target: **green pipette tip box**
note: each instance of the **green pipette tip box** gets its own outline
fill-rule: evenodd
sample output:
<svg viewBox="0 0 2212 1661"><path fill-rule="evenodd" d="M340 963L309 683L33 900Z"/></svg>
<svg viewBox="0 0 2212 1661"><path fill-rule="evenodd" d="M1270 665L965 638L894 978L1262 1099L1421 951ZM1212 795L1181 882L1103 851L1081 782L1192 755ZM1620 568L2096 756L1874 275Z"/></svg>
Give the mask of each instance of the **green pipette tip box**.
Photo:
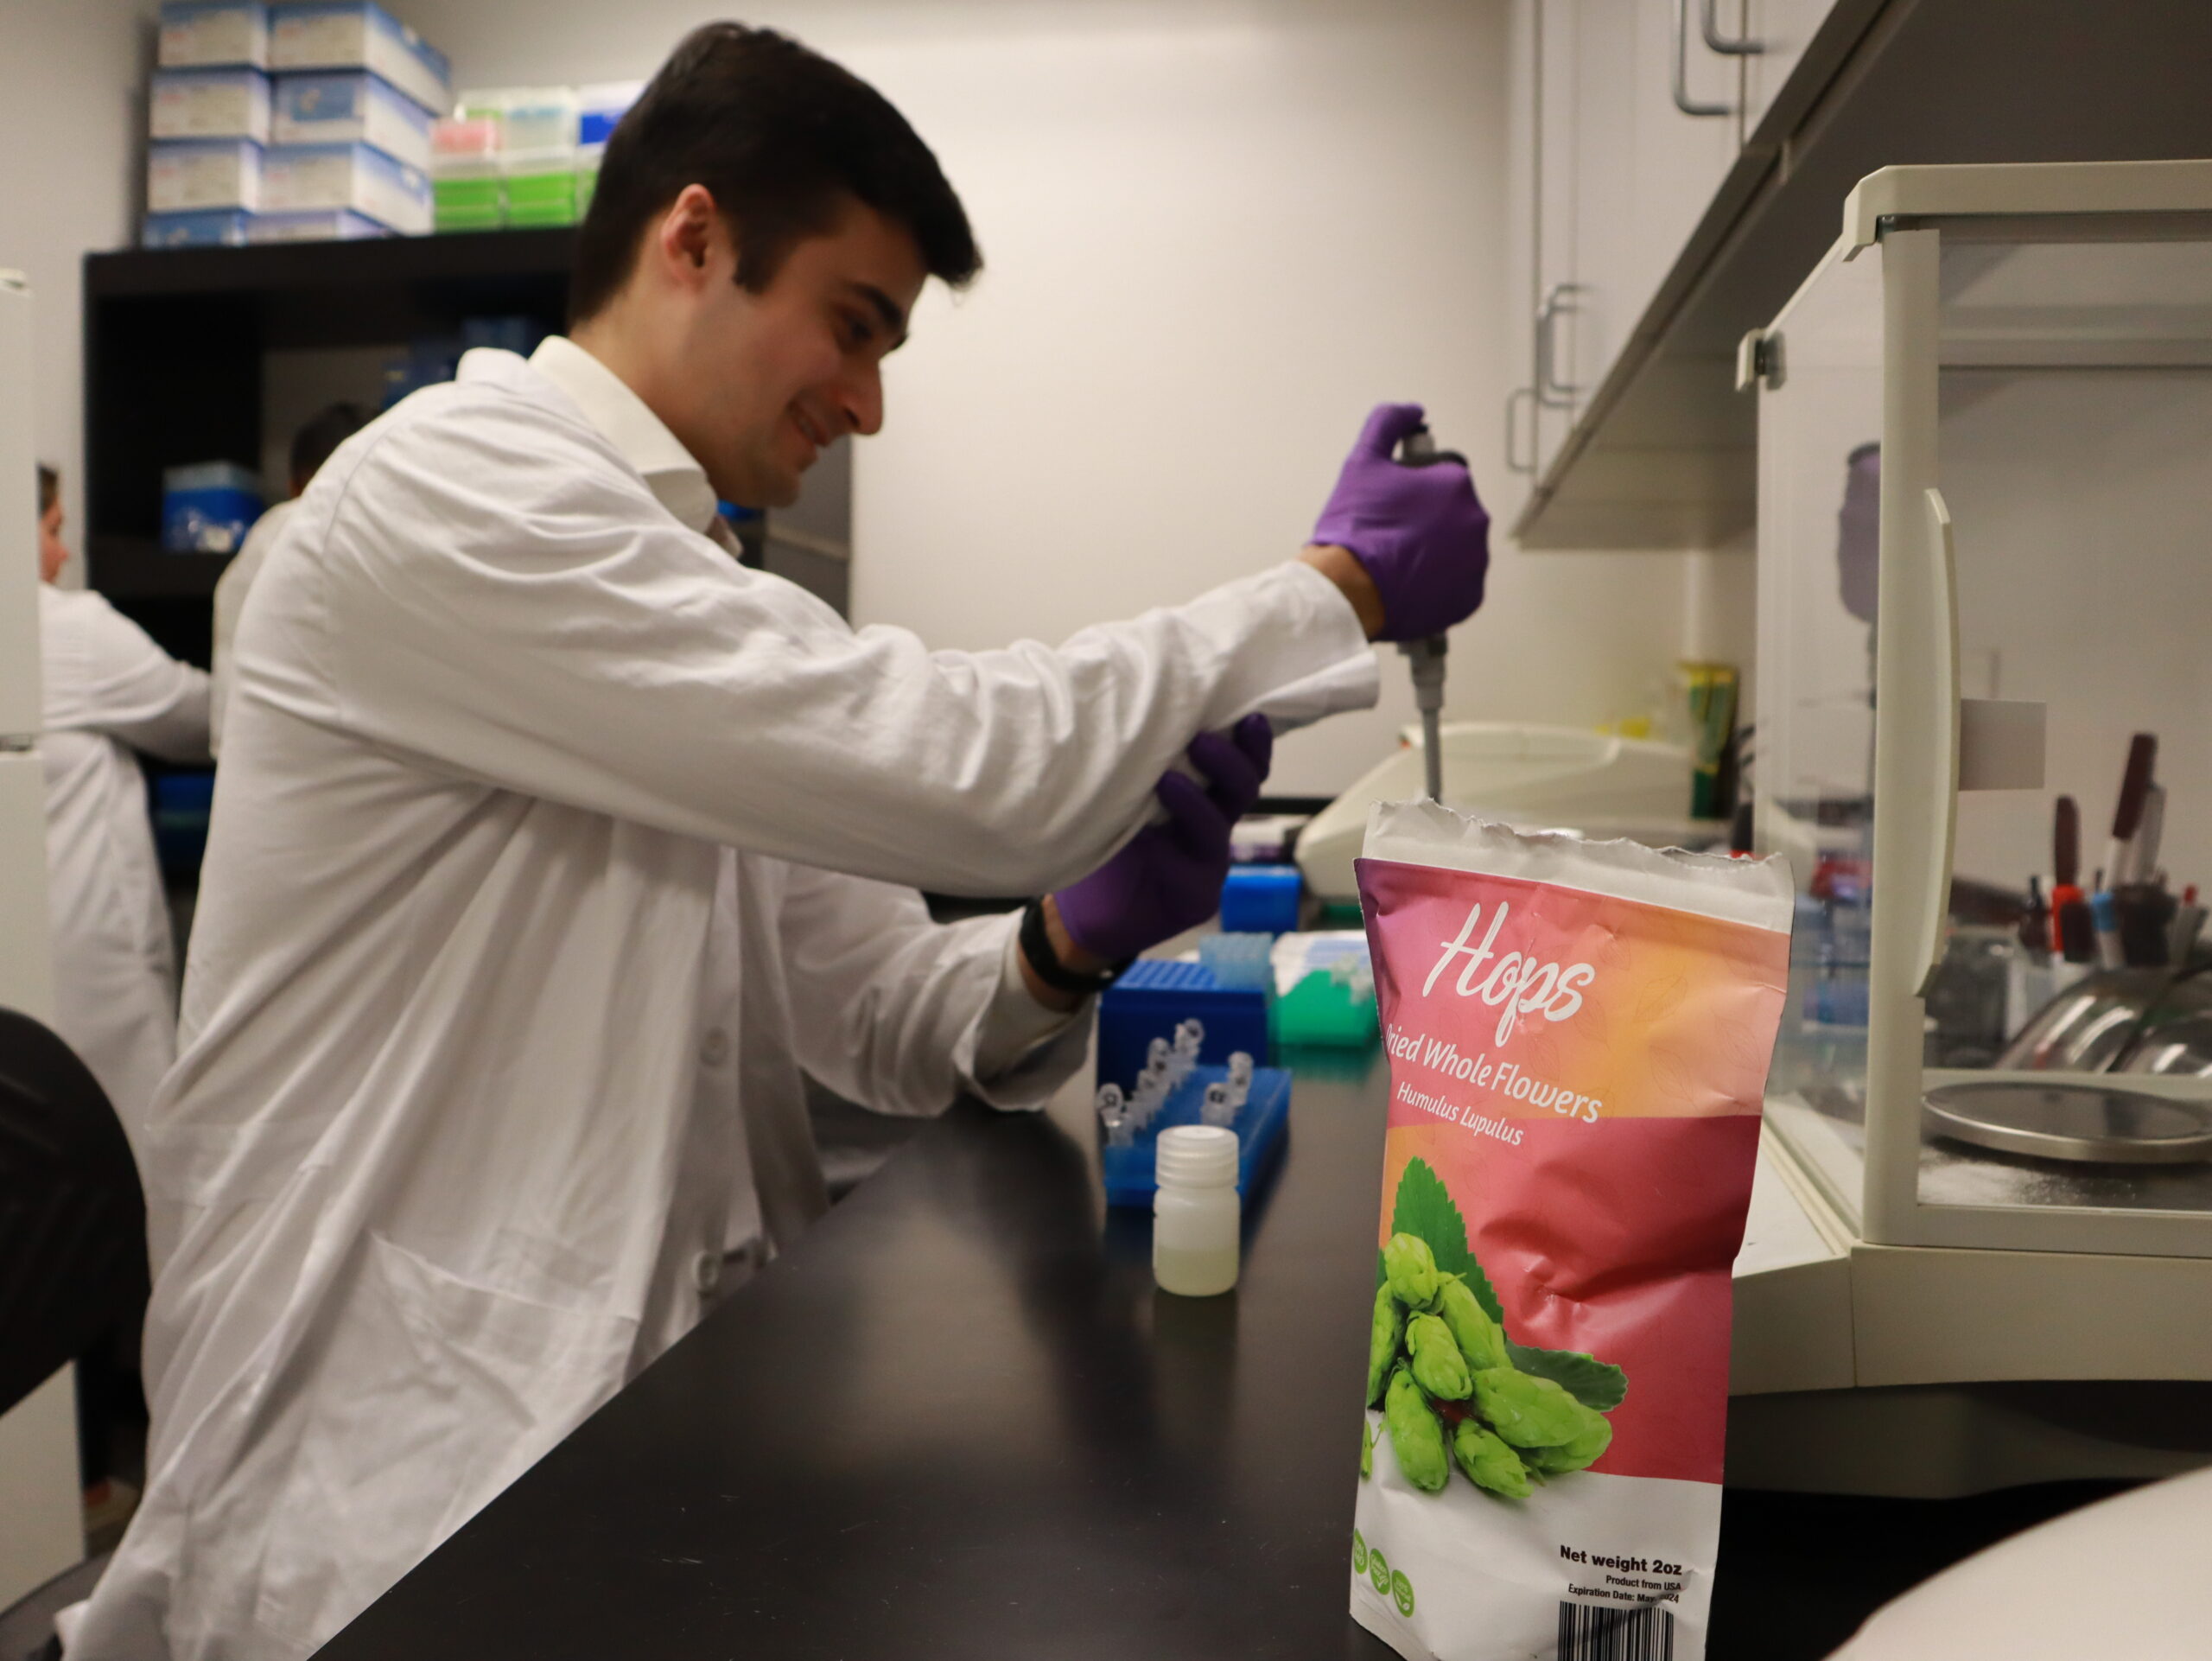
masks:
<svg viewBox="0 0 2212 1661"><path fill-rule="evenodd" d="M1270 1005L1271 1039L1277 1044L1364 1047L1376 1041L1379 1028L1372 989L1357 996L1351 982L1325 969L1316 969L1305 975L1289 991L1276 997Z"/></svg>

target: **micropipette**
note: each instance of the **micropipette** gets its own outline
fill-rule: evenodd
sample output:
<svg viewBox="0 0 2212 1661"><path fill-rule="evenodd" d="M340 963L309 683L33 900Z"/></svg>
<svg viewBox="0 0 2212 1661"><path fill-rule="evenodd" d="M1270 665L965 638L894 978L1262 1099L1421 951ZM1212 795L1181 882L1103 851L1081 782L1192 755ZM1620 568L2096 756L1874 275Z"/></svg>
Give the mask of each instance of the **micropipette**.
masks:
<svg viewBox="0 0 2212 1661"><path fill-rule="evenodd" d="M1440 634L1400 643L1400 649L1408 661L1423 733L1423 755L1426 792L1429 799L1442 803L1441 717L1447 636ZM1425 422L1402 439L1395 459L1401 466L1421 467L1447 461L1466 467L1465 457L1455 452L1439 450Z"/></svg>

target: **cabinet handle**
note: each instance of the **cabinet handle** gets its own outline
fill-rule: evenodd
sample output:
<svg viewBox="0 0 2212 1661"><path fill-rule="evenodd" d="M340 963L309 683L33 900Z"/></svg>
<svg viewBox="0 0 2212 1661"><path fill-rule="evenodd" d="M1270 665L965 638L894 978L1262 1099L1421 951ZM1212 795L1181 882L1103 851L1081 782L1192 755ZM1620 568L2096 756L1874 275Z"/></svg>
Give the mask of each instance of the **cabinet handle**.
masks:
<svg viewBox="0 0 2212 1661"><path fill-rule="evenodd" d="M1505 401L1505 464L1511 473L1533 475L1536 470L1535 436L1533 422L1529 460L1524 462L1519 459L1519 447L1517 443L1517 412L1524 400L1533 406L1535 398L1535 387L1523 386L1510 391Z"/></svg>
<svg viewBox="0 0 2212 1661"><path fill-rule="evenodd" d="M1541 406L1559 409L1571 409L1582 387L1560 381L1556 373L1555 323L1561 315L1574 315L1579 309L1570 298L1586 291L1585 285L1563 282L1552 287L1539 309L1535 327L1535 398Z"/></svg>
<svg viewBox="0 0 2212 1661"><path fill-rule="evenodd" d="M1683 114L1699 118L1727 117L1735 113L1732 105L1707 103L1690 99L1686 80L1688 29L1688 0L1674 0L1673 17L1674 43L1671 69L1671 88L1674 103Z"/></svg>
<svg viewBox="0 0 2212 1661"><path fill-rule="evenodd" d="M1705 45L1714 53L1728 55L1757 55L1764 53L1768 48L1764 41L1749 36L1732 37L1720 34L1717 17L1719 0L1701 0L1701 33Z"/></svg>

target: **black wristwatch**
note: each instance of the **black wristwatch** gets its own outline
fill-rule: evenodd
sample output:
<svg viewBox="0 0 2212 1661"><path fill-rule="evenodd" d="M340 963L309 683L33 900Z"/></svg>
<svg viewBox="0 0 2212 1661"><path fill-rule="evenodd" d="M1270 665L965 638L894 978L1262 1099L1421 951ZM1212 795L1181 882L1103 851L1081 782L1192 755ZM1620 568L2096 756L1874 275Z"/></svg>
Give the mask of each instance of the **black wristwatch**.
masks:
<svg viewBox="0 0 2212 1661"><path fill-rule="evenodd" d="M1081 974L1068 969L1059 961L1051 942L1045 919L1042 899L1030 901L1022 912L1017 945L1032 970L1046 986L1073 996L1092 996L1111 985L1127 966L1126 963L1113 964L1096 975Z"/></svg>

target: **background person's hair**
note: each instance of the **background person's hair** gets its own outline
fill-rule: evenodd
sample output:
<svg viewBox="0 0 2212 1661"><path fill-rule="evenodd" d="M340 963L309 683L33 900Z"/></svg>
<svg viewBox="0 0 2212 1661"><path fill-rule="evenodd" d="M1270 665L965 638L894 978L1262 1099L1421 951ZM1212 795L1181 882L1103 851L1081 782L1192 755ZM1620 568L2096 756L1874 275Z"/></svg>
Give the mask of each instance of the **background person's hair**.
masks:
<svg viewBox="0 0 2212 1661"><path fill-rule="evenodd" d="M290 479L296 492L302 491L339 446L365 425L371 417L360 405L343 401L325 406L295 432L289 452Z"/></svg>
<svg viewBox="0 0 2212 1661"><path fill-rule="evenodd" d="M680 43L611 135L576 247L569 302L571 327L601 311L629 279L647 226L694 182L709 191L737 240L739 283L752 292L765 290L797 242L829 231L845 197L856 198L912 234L929 273L957 288L970 280L982 264L965 212L932 153L898 111L872 87L840 67L781 34L730 22L701 26Z"/></svg>
<svg viewBox="0 0 2212 1661"><path fill-rule="evenodd" d="M59 497L60 478L55 468L41 463L36 466L38 512L41 519L51 511Z"/></svg>

